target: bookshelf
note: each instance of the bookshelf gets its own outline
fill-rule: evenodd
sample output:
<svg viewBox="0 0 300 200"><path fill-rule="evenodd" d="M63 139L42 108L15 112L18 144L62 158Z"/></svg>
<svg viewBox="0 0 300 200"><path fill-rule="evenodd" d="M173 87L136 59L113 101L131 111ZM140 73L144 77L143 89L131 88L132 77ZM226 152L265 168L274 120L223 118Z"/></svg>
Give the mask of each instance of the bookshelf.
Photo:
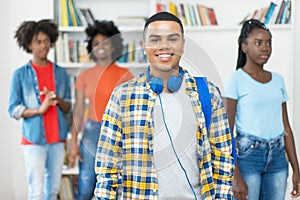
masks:
<svg viewBox="0 0 300 200"><path fill-rule="evenodd" d="M254 0L250 1L246 0L228 0L225 2L218 0L172 0L176 5L181 3L200 4L213 8L215 12L218 26L185 26L186 44L181 65L187 68L192 74L199 75L205 75L222 89L223 83L235 69L238 45L237 40L241 26L238 24L248 15L252 15L255 10L264 8L269 6L271 2L277 3L274 13L278 12L282 0ZM288 103L288 108L290 119L297 119L292 116L298 116L300 112L296 112L294 109L300 110L300 106L295 103L300 99L300 94L295 88L299 81L296 78L300 73L296 66L300 65L299 51L299 39L295 36L300 34L299 23L294 19L299 18L300 9L299 2L292 0L291 21L289 24L268 24L273 36L273 50L271 58L266 65L266 69L279 73L284 77L287 89L291 102ZM167 4L172 1L166 0L132 0L130 1L116 0L107 1L103 0L74 0L77 7L89 7L93 13L96 19L108 19L115 20L121 16L141 16L148 17L156 12L156 7L158 3ZM118 26L124 35L124 41L129 41L133 39L142 37L142 26ZM135 75L144 70L147 64L143 63L121 63L122 66L130 68L134 70ZM60 31L65 32L80 33L84 33L84 28L80 27L61 27ZM68 70L77 70L83 65L76 63L62 63L62 66L68 67ZM300 127L295 123L296 130L300 131ZM300 138L297 139L299 144Z"/></svg>
<svg viewBox="0 0 300 200"><path fill-rule="evenodd" d="M171 1L167 0L155 0L151 1L145 0L131 0L130 3L119 0L106 1L102 0L97 1L93 0L73 0L75 5L79 8L89 8L96 19L107 19L117 21L119 17L148 17L156 12L158 4L164 4L168 6L170 2L178 6L181 4L198 5L202 5L214 9L218 25L204 25L193 26L187 25L185 28L186 35L192 42L196 42L208 55L211 61L203 64L213 64L220 75L213 80L220 84L225 80L232 71L223 69L228 68L234 69L236 57L237 43L237 37L239 33L240 27L239 23L248 15L252 15L254 11L268 7L272 1L276 4L275 13L280 6L282 0L255 0L251 1L243 0L228 0L225 5L216 0L190 0L186 1L176 0ZM292 33L292 24L270 24L269 26L274 36L273 41L275 47L271 58L269 62L270 65L275 64L281 66L291 66L291 62L286 63L281 58L277 63L277 58L282 57L282 51L277 52L276 47L282 45L288 49L291 47L291 41L284 42L278 38L284 38L291 39L288 35ZM128 25L120 25L119 28L124 39L124 44L137 39L142 40L142 30L143 24L138 25L134 24L133 26ZM86 62L82 63L72 62L57 62L61 65L67 68L72 73L80 68L90 67L92 63ZM146 68L147 63L133 62L119 63L120 65L131 69L135 75ZM76 37L81 34L81 39L84 39L84 27L60 27L60 31ZM228 45L226 51L226 55L223 53L224 49L217 46L221 44ZM289 57L289 53L285 54L283 51L284 57ZM193 65L201 65L201 63L189 63ZM186 52L189 52L189 47L186 45ZM186 66L189 62L183 62ZM190 54L186 59L190 59ZM197 71L193 69L191 71Z"/></svg>
<svg viewBox="0 0 300 200"><path fill-rule="evenodd" d="M129 9L123 9L124 7L128 7L128 3L119 0L114 3L102 0L100 1L89 0L85 1L81 0L72 0L74 7L78 14L77 16L80 18L81 24L72 26L67 26L62 23L61 8L61 3L67 0L54 0L54 17L59 25L60 36L55 48L55 59L58 65L65 67L70 75L74 76L84 69L93 66L94 62L90 61L86 48L87 44L86 41L85 29L88 24L80 10L88 8L91 12L94 19L101 20L113 20L121 32L124 46L124 53L120 59L116 62L122 67L125 67L130 69L135 76L145 69L147 65L145 55L144 57L141 44L142 38L141 33L145 18L148 16L148 12L149 2L146 0L132 0L130 4L136 5L140 8L137 12L134 6ZM132 18L129 24L124 22L128 17ZM140 21L142 17L144 21ZM111 9L107 9L108 6ZM116 11L118 15L115 14Z"/></svg>

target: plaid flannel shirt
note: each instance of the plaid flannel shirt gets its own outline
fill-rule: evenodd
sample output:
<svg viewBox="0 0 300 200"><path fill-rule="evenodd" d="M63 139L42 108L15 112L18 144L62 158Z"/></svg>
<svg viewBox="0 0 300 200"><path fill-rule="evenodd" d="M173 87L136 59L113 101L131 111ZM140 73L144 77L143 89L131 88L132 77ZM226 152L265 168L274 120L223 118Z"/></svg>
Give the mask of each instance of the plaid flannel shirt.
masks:
<svg viewBox="0 0 300 200"><path fill-rule="evenodd" d="M95 196L99 199L107 200L112 199L158 199L158 184L156 171L153 162L153 140L154 128L153 111L157 94L151 90L145 74L141 74L140 76L125 83L116 88L113 93L104 112L98 145L95 164L95 171L97 175L97 181L95 191ZM184 68L184 80L186 83L186 93L190 96L193 108L195 112L199 126L196 137L198 141L197 146L199 170L199 178L201 186L202 199L232 199L232 190L231 192L234 165L231 153L231 137L229 125L222 100L219 91L213 84L209 82L209 91L212 97L212 120L210 129L209 140L205 123L205 119L202 111L195 80Z"/></svg>

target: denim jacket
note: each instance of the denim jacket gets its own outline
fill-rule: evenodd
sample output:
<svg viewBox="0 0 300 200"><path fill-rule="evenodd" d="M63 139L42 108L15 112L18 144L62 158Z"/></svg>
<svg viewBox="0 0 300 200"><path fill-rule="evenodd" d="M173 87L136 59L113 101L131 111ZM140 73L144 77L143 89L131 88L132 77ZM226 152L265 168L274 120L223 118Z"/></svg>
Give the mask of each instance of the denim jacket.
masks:
<svg viewBox="0 0 300 200"><path fill-rule="evenodd" d="M18 69L13 73L10 91L9 102L9 106L8 111L10 116L18 120L21 118L22 114L26 108L38 108L41 106L40 93L39 89L37 76L35 70L31 66L30 62L29 62ZM22 133L25 138L30 142L36 144L46 144L46 140L43 119L43 115L38 115L31 117L23 119L22 129ZM55 81L56 93L60 98L66 101L71 101L71 96L70 79L65 69L56 65L53 63ZM67 125L65 120L63 112L58 105L57 107L59 126L59 136L60 140L65 140L68 132Z"/></svg>

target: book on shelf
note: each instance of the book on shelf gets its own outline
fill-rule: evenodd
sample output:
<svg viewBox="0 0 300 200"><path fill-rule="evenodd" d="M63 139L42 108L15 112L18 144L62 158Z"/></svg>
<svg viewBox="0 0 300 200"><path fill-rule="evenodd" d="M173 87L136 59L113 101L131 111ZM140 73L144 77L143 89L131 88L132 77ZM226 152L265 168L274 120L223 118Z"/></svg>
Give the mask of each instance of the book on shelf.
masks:
<svg viewBox="0 0 300 200"><path fill-rule="evenodd" d="M217 25L218 24L217 21L215 13L213 8L209 7L207 7L208 17L209 17L210 25Z"/></svg>
<svg viewBox="0 0 300 200"><path fill-rule="evenodd" d="M238 24L242 24L245 21L251 18L256 19L260 21L265 24L286 24L290 23L291 19L291 0L282 0L281 3L278 1L273 2L272 0L268 6L259 9L255 9L252 15L248 15Z"/></svg>
<svg viewBox="0 0 300 200"><path fill-rule="evenodd" d="M268 6L263 8L260 16L258 20L261 22L264 22L266 14L268 10Z"/></svg>
<svg viewBox="0 0 300 200"><path fill-rule="evenodd" d="M156 10L157 14L159 12L167 11L168 9L167 10L167 5L163 3L157 3L156 6Z"/></svg>
<svg viewBox="0 0 300 200"><path fill-rule="evenodd" d="M196 23L196 19L193 7L191 4L187 4L188 10L190 15L191 21L192 26L196 26L199 24Z"/></svg>
<svg viewBox="0 0 300 200"><path fill-rule="evenodd" d="M257 17L259 14L259 9L255 9L253 13L251 18L254 19L259 18ZM248 16L243 19L247 19L243 21L245 21L249 18L250 14L248 14Z"/></svg>
<svg viewBox="0 0 300 200"><path fill-rule="evenodd" d="M70 26L82 26L82 23L78 14L73 0L59 0L59 4L58 2L57 7L58 10L55 17L57 19L57 23L61 26L65 27Z"/></svg>
<svg viewBox="0 0 300 200"><path fill-rule="evenodd" d="M79 62L79 49L80 41L78 40L71 39L70 41L69 39L69 43L70 59L69 57L70 61L71 62L75 62L75 63Z"/></svg>
<svg viewBox="0 0 300 200"><path fill-rule="evenodd" d="M200 16L201 24L204 25L208 25L208 20L207 15L205 9L207 8L203 5L199 4L198 7L199 12Z"/></svg>
<svg viewBox="0 0 300 200"><path fill-rule="evenodd" d="M87 51L85 42L78 39L76 39L72 38L70 34L66 32L62 32L64 33L59 34L57 42L55 44L55 52L56 62L61 63L81 63L90 62L88 51Z"/></svg>
<svg viewBox="0 0 300 200"><path fill-rule="evenodd" d="M184 4L182 3L180 3L178 9L179 10L180 10L179 14L179 18L180 18L183 24L183 25L187 26L188 25L187 21L186 12L185 14Z"/></svg>
<svg viewBox="0 0 300 200"><path fill-rule="evenodd" d="M263 23L267 25L267 23L268 25L272 17L275 10L275 7L278 5L273 2L270 2L270 4L265 15Z"/></svg>
<svg viewBox="0 0 300 200"><path fill-rule="evenodd" d="M291 0L289 0L287 1L286 10L284 23L286 24L290 24L291 22L291 5L292 7L291 3L292 4Z"/></svg>
<svg viewBox="0 0 300 200"><path fill-rule="evenodd" d="M77 48L78 48L78 62L81 63L90 63L91 61L90 56L86 47L86 44L84 42L80 41L79 40L79 44Z"/></svg>
<svg viewBox="0 0 300 200"><path fill-rule="evenodd" d="M55 58L56 62L64 62L64 48L62 34L60 33L57 40L55 44Z"/></svg>
<svg viewBox="0 0 300 200"><path fill-rule="evenodd" d="M72 7L73 12L72 10L73 13L74 11L74 17L73 15L75 22L76 20L77 26L84 26L87 24L83 23L83 18L81 17L83 17L80 12L78 8L75 4L75 1L73 0L71 1Z"/></svg>
<svg viewBox="0 0 300 200"><path fill-rule="evenodd" d="M248 13L238 24L238 25L242 25L243 23L249 19L250 19L251 14L252 13ZM256 16L254 15L255 13L253 13L252 17L251 18L255 18L253 16ZM257 14L258 10L255 10L255 11Z"/></svg>
<svg viewBox="0 0 300 200"><path fill-rule="evenodd" d="M73 5L72 0L68 0L68 10L69 18L68 16L69 22L69 26L77 26L77 22L76 20L75 13Z"/></svg>
<svg viewBox="0 0 300 200"><path fill-rule="evenodd" d="M168 5L169 5L169 12L178 17L178 11L177 7L174 2L172 2L170 1Z"/></svg>
<svg viewBox="0 0 300 200"><path fill-rule="evenodd" d="M196 4L195 3L192 7L194 12L196 24L199 26L201 26L201 22L200 15L198 8Z"/></svg>
<svg viewBox="0 0 300 200"><path fill-rule="evenodd" d="M91 10L89 9L91 8L80 8L80 10L81 12L84 17L87 24L88 25L93 25L95 21L94 15L93 14Z"/></svg>
<svg viewBox="0 0 300 200"><path fill-rule="evenodd" d="M289 24L289 19L287 22L286 19L289 18L290 18L291 14L291 0L287 0L285 4L283 12L279 22L279 24L286 24L288 22ZM290 16L287 16L288 15Z"/></svg>
<svg viewBox="0 0 300 200"><path fill-rule="evenodd" d="M71 177L67 176L63 176L61 182L61 184L59 194L59 199L64 200L73 200L75 199L74 188Z"/></svg>
<svg viewBox="0 0 300 200"><path fill-rule="evenodd" d="M69 34L67 33L63 33L62 39L63 47L64 62L68 62L66 63L70 62L70 56L69 41Z"/></svg>
<svg viewBox="0 0 300 200"><path fill-rule="evenodd" d="M282 1L277 15L275 22L275 24L279 24L282 17L283 11L285 8L286 1Z"/></svg>
<svg viewBox="0 0 300 200"><path fill-rule="evenodd" d="M260 20L261 16L262 16L265 9L265 6L264 8L256 9L254 11L251 18L254 19Z"/></svg>
<svg viewBox="0 0 300 200"><path fill-rule="evenodd" d="M59 18L58 16L59 22L57 23L61 26L67 26L69 25L68 20L68 15L67 0L60 0L60 5L59 3L60 7L59 6L60 10L58 13L59 13Z"/></svg>
<svg viewBox="0 0 300 200"><path fill-rule="evenodd" d="M117 62L122 63L146 63L147 61L146 55L143 53L142 42L143 41L131 41L133 42L126 43L124 46L122 54L119 58Z"/></svg>
<svg viewBox="0 0 300 200"><path fill-rule="evenodd" d="M77 174L73 174L63 175L61 179L61 183L59 191L58 199L61 200L74 200L77 198L78 192L78 175L77 177L78 171Z"/></svg>
<svg viewBox="0 0 300 200"><path fill-rule="evenodd" d="M183 3L184 11L186 15L187 26L192 26L192 22L191 15L189 11L188 4L185 3L184 5Z"/></svg>

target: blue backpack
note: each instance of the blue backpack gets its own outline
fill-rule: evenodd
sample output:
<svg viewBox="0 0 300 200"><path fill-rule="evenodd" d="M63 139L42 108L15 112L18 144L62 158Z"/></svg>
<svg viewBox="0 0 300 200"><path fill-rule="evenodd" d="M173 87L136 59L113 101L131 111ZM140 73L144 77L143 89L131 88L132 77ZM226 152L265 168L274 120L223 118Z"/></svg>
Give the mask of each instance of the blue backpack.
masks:
<svg viewBox="0 0 300 200"><path fill-rule="evenodd" d="M210 94L208 89L208 85L206 77L193 77L195 78L198 90L200 102L201 102L203 113L204 113L205 121L208 133L208 135L210 130L209 130L211 122L212 110L211 99ZM233 156L234 160L234 165L236 162L236 146L234 137L232 132L231 130L232 144L232 151L231 155Z"/></svg>

